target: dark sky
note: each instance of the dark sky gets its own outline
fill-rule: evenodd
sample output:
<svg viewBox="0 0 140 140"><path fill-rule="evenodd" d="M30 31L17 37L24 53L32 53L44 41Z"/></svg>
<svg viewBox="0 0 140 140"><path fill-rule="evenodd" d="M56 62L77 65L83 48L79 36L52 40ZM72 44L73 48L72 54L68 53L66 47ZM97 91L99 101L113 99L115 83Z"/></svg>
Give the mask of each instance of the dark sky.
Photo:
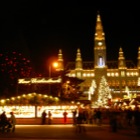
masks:
<svg viewBox="0 0 140 140"><path fill-rule="evenodd" d="M106 39L107 53L107 60L118 60L118 53L120 46L123 49L125 58L136 62L137 58L137 54L140 43L140 12L137 10L116 10L112 8L98 8L94 5L86 6L74 5L56 6L47 4L42 2L34 3L34 5L26 3L19 2L17 3L12 3L1 5L1 11L0 15L1 17L0 36L1 34L0 43L0 52L11 50L15 50L22 51L26 56L30 58L36 69L41 71L47 67L46 64L51 57L57 57L58 51L60 49L62 49L65 62L70 61L75 61L77 47L81 49L82 57L84 61L93 61L93 43L97 10L98 12L99 9L104 29Z"/></svg>

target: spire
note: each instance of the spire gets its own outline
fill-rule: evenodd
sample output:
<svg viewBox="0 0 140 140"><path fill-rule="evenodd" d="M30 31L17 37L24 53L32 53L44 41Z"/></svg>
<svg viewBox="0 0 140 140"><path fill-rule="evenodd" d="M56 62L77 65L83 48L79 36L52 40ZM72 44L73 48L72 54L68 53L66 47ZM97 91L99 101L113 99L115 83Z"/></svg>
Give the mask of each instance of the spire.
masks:
<svg viewBox="0 0 140 140"><path fill-rule="evenodd" d="M62 51L63 50L59 49L58 58L58 66L57 70L60 71L60 70L64 70L63 57Z"/></svg>
<svg viewBox="0 0 140 140"><path fill-rule="evenodd" d="M76 60L76 70L81 70L82 68L82 61L80 49L78 47L77 51Z"/></svg>
<svg viewBox="0 0 140 140"><path fill-rule="evenodd" d="M101 18L99 13L98 11L96 22L96 27L95 36L95 40L101 40L99 41L105 40L104 34L105 35L103 31L103 28Z"/></svg>
<svg viewBox="0 0 140 140"><path fill-rule="evenodd" d="M140 46L138 49L138 55L137 62L137 66L140 70Z"/></svg>
<svg viewBox="0 0 140 140"><path fill-rule="evenodd" d="M123 69L126 68L125 59L122 48L120 47L119 51L118 64L119 69Z"/></svg>

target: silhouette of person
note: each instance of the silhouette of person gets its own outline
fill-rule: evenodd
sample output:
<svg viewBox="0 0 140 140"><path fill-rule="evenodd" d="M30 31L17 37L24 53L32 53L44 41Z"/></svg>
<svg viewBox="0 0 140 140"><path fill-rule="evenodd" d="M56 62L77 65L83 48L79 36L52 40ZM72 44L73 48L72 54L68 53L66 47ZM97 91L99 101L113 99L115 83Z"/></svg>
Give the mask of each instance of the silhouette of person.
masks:
<svg viewBox="0 0 140 140"><path fill-rule="evenodd" d="M46 118L47 114L45 110L42 112L42 125L46 124Z"/></svg>
<svg viewBox="0 0 140 140"><path fill-rule="evenodd" d="M15 132L16 119L16 118L13 112L10 112L11 117L10 118L10 122L12 126L12 132Z"/></svg>
<svg viewBox="0 0 140 140"><path fill-rule="evenodd" d="M68 114L65 110L63 113L64 120L64 124L66 124L67 120L67 116Z"/></svg>
<svg viewBox="0 0 140 140"><path fill-rule="evenodd" d="M48 124L51 124L52 122L52 115L51 111L48 111Z"/></svg>
<svg viewBox="0 0 140 140"><path fill-rule="evenodd" d="M3 112L0 116L0 120L2 131L3 132L4 132L6 127L7 125L9 129L11 126L10 121L9 123L8 119L6 115L6 112L4 110Z"/></svg>

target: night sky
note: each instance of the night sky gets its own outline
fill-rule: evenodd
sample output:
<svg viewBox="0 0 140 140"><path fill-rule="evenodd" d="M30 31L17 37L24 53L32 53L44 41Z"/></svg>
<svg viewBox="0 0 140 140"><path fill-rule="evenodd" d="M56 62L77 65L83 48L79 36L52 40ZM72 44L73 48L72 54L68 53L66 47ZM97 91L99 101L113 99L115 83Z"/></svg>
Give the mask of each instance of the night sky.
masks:
<svg viewBox="0 0 140 140"><path fill-rule="evenodd" d="M34 3L34 5L20 2L16 3L12 3L1 5L2 9L0 14L1 18L0 35L1 35L0 42L0 52L10 51L12 50L17 51L21 51L26 57L30 59L35 69L40 72L47 70L49 58L56 58L58 53L58 49L62 49L64 60L66 62L71 61L75 61L76 53L77 48L80 48L83 60L84 61L93 61L93 50L95 27L97 11L101 12L100 13L104 29L106 39L107 53L107 60L117 60L118 56L119 48L122 47L126 59L132 60L136 63L137 57L138 48L140 45L140 12L137 10L113 10L110 8L98 8L94 6L82 6L70 5L66 4L65 6L50 5L42 2Z"/></svg>

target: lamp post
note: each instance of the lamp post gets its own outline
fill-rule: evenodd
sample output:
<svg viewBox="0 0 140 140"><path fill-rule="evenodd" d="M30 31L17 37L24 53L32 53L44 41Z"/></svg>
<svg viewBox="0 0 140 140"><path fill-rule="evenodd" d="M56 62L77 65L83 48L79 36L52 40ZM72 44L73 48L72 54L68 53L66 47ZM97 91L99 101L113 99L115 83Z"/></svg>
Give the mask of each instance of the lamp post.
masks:
<svg viewBox="0 0 140 140"><path fill-rule="evenodd" d="M49 78L51 78L51 65L49 65Z"/></svg>
<svg viewBox="0 0 140 140"><path fill-rule="evenodd" d="M53 68L57 68L58 67L58 63L57 62L53 62L50 66L49 64L49 78L51 78L52 68L53 66Z"/></svg>
<svg viewBox="0 0 140 140"><path fill-rule="evenodd" d="M51 72L52 74L52 67L55 68L59 67L58 66L58 63L57 62L53 62L50 66L49 64L49 80L52 76ZM49 95L51 92L51 83L49 83Z"/></svg>

